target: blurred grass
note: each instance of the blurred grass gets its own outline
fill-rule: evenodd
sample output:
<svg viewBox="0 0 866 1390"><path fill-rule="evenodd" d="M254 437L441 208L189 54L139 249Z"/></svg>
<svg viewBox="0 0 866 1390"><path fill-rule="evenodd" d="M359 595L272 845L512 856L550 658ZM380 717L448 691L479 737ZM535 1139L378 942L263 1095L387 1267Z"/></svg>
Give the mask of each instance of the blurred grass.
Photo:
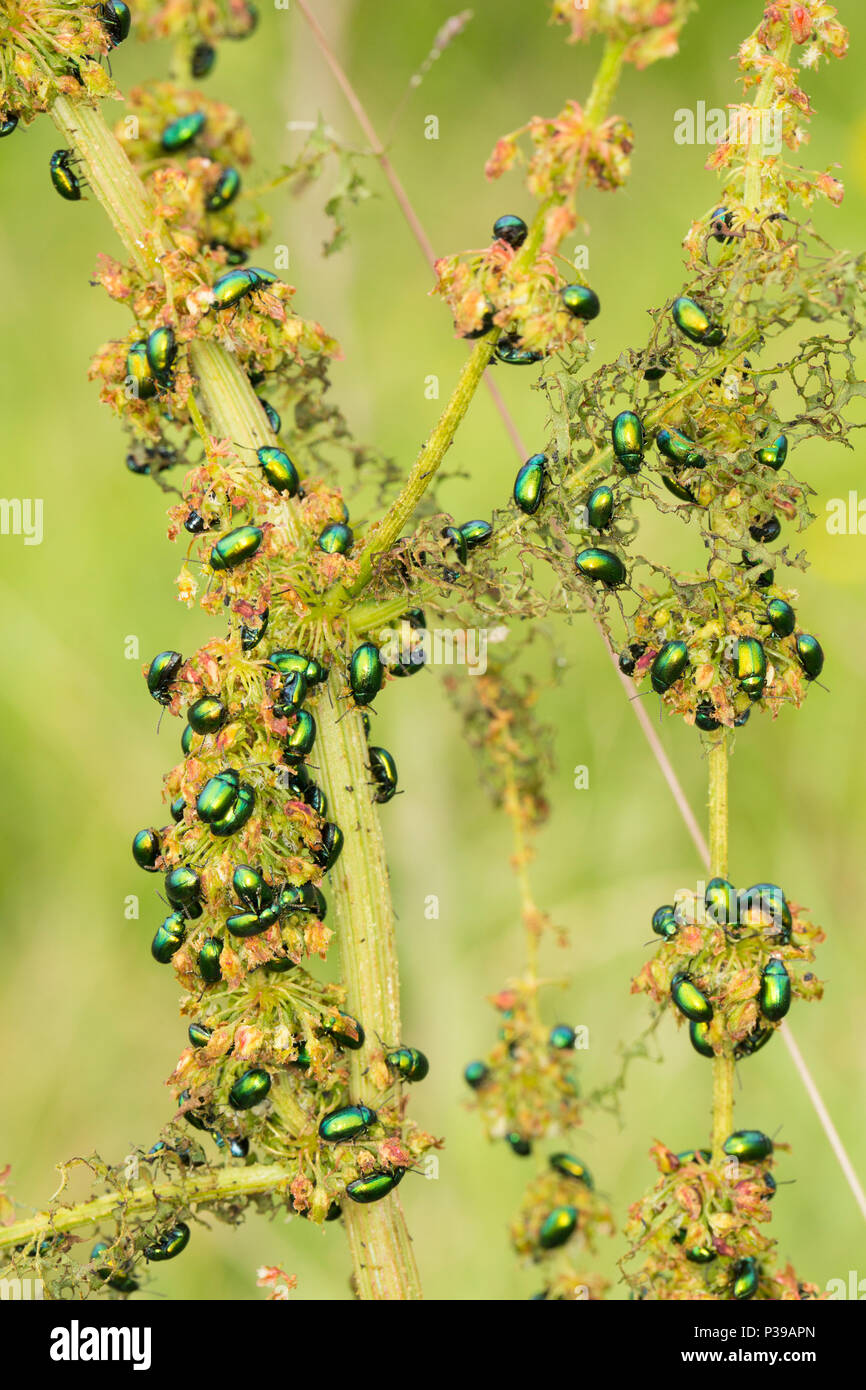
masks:
<svg viewBox="0 0 866 1390"><path fill-rule="evenodd" d="M190 651L210 628L174 603L172 580L180 559L165 541L162 493L124 470L121 431L84 380L90 354L126 317L87 282L98 250L117 250L96 203L62 205L50 187L46 164L57 139L45 120L0 147L3 474L2 495L44 497L45 543L0 540L5 638L2 648L4 922L0 1038L5 1064L0 1162L12 1162L15 1194L25 1209L55 1190L54 1163L95 1149L112 1160L155 1137L172 1104L162 1084L184 1042L169 972L154 968L147 949L159 905L128 855L131 834L158 815L161 773L176 759L179 727L164 719L159 738L136 660L124 660L125 638L138 636L142 660L166 645ZM490 811L435 673L382 695L376 736L395 752L406 794L384 810L399 921L407 1040L431 1055L431 1078L411 1096L417 1120L447 1140L437 1183L407 1182L401 1189L430 1297L525 1298L537 1281L510 1258L504 1228L533 1166L486 1144L462 1102L461 1065L488 1048L495 1021L483 998L521 967L508 826ZM828 981L825 1004L795 1009L792 1024L859 1171L866 1172L862 905L866 891L862 692L866 548L860 536L829 537L822 523L825 501L859 485L864 445L854 433L851 452L821 446L796 451L793 467L815 487L817 520L807 536L814 567L797 582L804 619L826 646L828 694L816 689L802 711L752 723L738 739L732 771L732 875L740 882L777 879L827 927L817 971ZM587 1090L616 1073L619 1044L640 1034L649 1015L628 984L645 957L650 911L702 871L592 627L580 620L554 633L568 672L541 712L558 729L552 812L533 871L539 902L572 932L572 947L545 962L572 981L549 1012L590 1026L584 1076ZM429 291L429 274L375 170L376 197L354 213L349 251L323 262L317 200L273 199L274 243L289 244L300 310L324 321L346 347L334 384L357 432L408 464L437 415L423 381L437 373L444 399L465 352ZM599 49L567 47L560 32L516 4L485 7L412 98L393 144L393 158L439 252L484 244L498 212L530 208L518 176L488 186L482 165L498 135L587 92ZM647 312L679 284L682 233L716 196L703 148L673 145L674 110L735 101L733 52L760 15L760 2L705 6L686 28L679 57L625 77L616 104L637 129L632 181L616 197L588 198L590 281L600 294L599 361L644 337ZM857 1266L861 1221L781 1042L741 1068L737 1117L792 1144L773 1216L780 1257L820 1284ZM669 1026L660 1032L665 1064L634 1063L620 1124L593 1113L577 1145L620 1218L654 1178L646 1149L657 1136L677 1148L700 1144L709 1124L709 1068ZM324 115L350 141L358 132L296 15L263 7L260 35L248 44L225 45L206 92L239 106L256 131L263 171L295 149L284 123ZM188 1298L253 1298L256 1265L279 1262L300 1275L299 1297L348 1298L346 1251L338 1228L323 1235L296 1219L289 1234L254 1219L238 1231L197 1232L184 1259L160 1271L149 1293ZM428 0L405 7L331 2L316 8L381 129L452 6ZM848 193L840 210L816 209L817 227L838 246L861 246L866 196L866 117L856 76L866 33L866 13L843 0L840 17L852 27L851 56L806 78L817 111L806 165L841 163ZM461 516L484 515L508 497L516 459L487 398L480 398L456 443L441 503ZM660 733L697 811L704 805L705 768L694 736L666 719ZM498 381L531 448L541 440L543 408L526 375L498 368ZM113 60L121 84L163 74L165 54L128 45ZM647 518L644 547L683 560L682 527ZM124 920L124 899L141 894L141 921ZM590 767L590 790L573 790L574 765ZM425 115L439 116L439 141L424 140ZM439 894L440 919L425 920L424 899ZM620 1240L598 1262L612 1276Z"/></svg>

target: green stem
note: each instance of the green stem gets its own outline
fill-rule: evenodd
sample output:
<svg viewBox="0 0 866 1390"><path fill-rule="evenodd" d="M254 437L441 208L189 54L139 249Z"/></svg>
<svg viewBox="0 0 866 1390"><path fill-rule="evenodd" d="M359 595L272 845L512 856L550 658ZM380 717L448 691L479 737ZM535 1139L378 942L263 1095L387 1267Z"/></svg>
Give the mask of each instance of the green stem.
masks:
<svg viewBox="0 0 866 1390"><path fill-rule="evenodd" d="M153 1184L141 1183L120 1187L84 1202L40 1212L22 1221L0 1228L0 1249L16 1246L30 1241L46 1232L63 1233L109 1220L136 1216L145 1218L163 1203L178 1207L222 1201L236 1197L287 1190L292 1177L282 1166L274 1164L228 1167L199 1175L193 1174L174 1180L156 1180Z"/></svg>
<svg viewBox="0 0 866 1390"><path fill-rule="evenodd" d="M399 976L393 912L381 826L371 794L367 742L360 713L333 677L317 708L317 744L330 814L344 832L344 848L329 878L338 930L342 971L349 1013L362 1021L366 1036L363 1048L351 1052L350 1086L353 1099L372 1103L378 1095L369 1075L370 1060L381 1044L398 1045L401 1040ZM359 1298L377 1300L412 1300L422 1298L413 1249L397 1193L371 1206L344 1203L344 1219L354 1260L356 1288Z"/></svg>

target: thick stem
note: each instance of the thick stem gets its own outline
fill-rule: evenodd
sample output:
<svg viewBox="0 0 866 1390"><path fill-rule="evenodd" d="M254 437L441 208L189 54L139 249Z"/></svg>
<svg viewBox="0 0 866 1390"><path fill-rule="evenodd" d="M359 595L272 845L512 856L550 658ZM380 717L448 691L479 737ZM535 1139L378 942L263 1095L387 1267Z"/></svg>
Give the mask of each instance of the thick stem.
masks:
<svg viewBox="0 0 866 1390"><path fill-rule="evenodd" d="M180 1180L157 1180L152 1184L140 1183L110 1191L88 1201L37 1213L25 1220L0 1228L0 1249L27 1243L46 1232L67 1232L113 1219L132 1216L145 1218L164 1202L173 1206L205 1204L241 1196L278 1191L290 1183L292 1175L279 1165L253 1165L248 1167L227 1167L221 1170L210 1170L201 1175L191 1174Z"/></svg>
<svg viewBox="0 0 866 1390"><path fill-rule="evenodd" d="M354 1100L374 1102L377 1094L367 1074L372 1053L383 1043L397 1046L401 1041L399 977L393 912L381 825L371 794L367 742L360 714L333 677L317 709L317 749L331 817L342 827L345 846L329 877L337 925L348 1012L362 1022L366 1035L364 1047L351 1053L350 1084ZM367 1207L344 1202L344 1219L354 1260L356 1292L364 1300L414 1300L422 1297L411 1240L397 1193Z"/></svg>
<svg viewBox="0 0 866 1390"><path fill-rule="evenodd" d="M726 878L728 871L728 732L723 728L709 749L709 829L710 869L712 876ZM715 1057L713 1063L712 1153L714 1162L720 1163L724 1161L722 1146L733 1130L733 1094L734 1062L732 1048L726 1043L724 1053Z"/></svg>

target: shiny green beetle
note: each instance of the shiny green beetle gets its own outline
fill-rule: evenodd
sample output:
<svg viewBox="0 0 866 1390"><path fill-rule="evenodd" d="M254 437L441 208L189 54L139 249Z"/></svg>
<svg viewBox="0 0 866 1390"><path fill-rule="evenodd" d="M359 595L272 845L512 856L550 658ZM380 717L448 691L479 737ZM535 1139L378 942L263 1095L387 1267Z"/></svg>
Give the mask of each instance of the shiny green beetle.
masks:
<svg viewBox="0 0 866 1390"><path fill-rule="evenodd" d="M230 570L253 557L261 546L264 534L261 528L250 525L243 525L223 535L210 552L209 562L212 569L216 571Z"/></svg>
<svg viewBox="0 0 866 1390"><path fill-rule="evenodd" d="M222 950L222 940L212 937L205 940L198 954L198 967L204 981L208 984L214 984L219 982L221 978L220 957Z"/></svg>
<svg viewBox="0 0 866 1390"><path fill-rule="evenodd" d="M709 1038L709 1023L705 1021L691 1020L689 1024L689 1035L692 1046L701 1055L711 1059L715 1057L715 1052Z"/></svg>
<svg viewBox="0 0 866 1390"><path fill-rule="evenodd" d="M686 296L680 296L673 302L672 315L677 326L683 334L693 342L712 347L718 346L724 341L725 331L721 326L715 323L697 302Z"/></svg>
<svg viewBox="0 0 866 1390"><path fill-rule="evenodd" d="M232 166L228 166L222 170L213 189L207 198L205 204L206 210L210 212L217 212L227 207L238 196L241 186L241 176L237 169Z"/></svg>
<svg viewBox="0 0 866 1390"><path fill-rule="evenodd" d="M788 446L788 440L784 434L779 434L770 446L764 446L755 451L755 459L760 463L777 471L783 466L787 458Z"/></svg>
<svg viewBox="0 0 866 1390"><path fill-rule="evenodd" d="M736 1060L741 1060L752 1055L761 1049L770 1039L773 1035L775 1030L771 1028L759 1029L753 1029L747 1036L735 1045L734 1054Z"/></svg>
<svg viewBox="0 0 866 1390"><path fill-rule="evenodd" d="M517 1156L526 1157L530 1156L532 1149L531 1141L518 1131L511 1131L504 1136L511 1149Z"/></svg>
<svg viewBox="0 0 866 1390"><path fill-rule="evenodd" d="M600 312L600 304L597 294L587 286L577 283L573 283L563 287L560 292L560 297L564 306L571 315L584 321L594 320Z"/></svg>
<svg viewBox="0 0 866 1390"><path fill-rule="evenodd" d="M299 671L292 671L286 675L282 682L278 696L274 704L274 712L277 716L288 719L293 717L302 706L307 696L308 686L305 675Z"/></svg>
<svg viewBox="0 0 866 1390"><path fill-rule="evenodd" d="M370 1204L380 1200L390 1194L402 1180L405 1170L397 1169L392 1171L380 1170L354 1180L347 1184L346 1193L354 1201L361 1204Z"/></svg>
<svg viewBox="0 0 866 1390"><path fill-rule="evenodd" d="M612 520L614 509L614 492L606 483L595 488L589 497L586 507L586 516L589 526L599 530L606 529Z"/></svg>
<svg viewBox="0 0 866 1390"><path fill-rule="evenodd" d="M128 37L131 29L131 12L129 6L122 0L107 0L107 2L99 5L98 10L99 18L109 39L111 48L115 47Z"/></svg>
<svg viewBox="0 0 866 1390"><path fill-rule="evenodd" d="M290 764L296 764L302 762L312 749L314 745L316 736L316 724L313 716L307 709L299 709L293 717L294 721L283 741L283 756L285 761Z"/></svg>
<svg viewBox="0 0 866 1390"><path fill-rule="evenodd" d="M296 672L302 673L309 684L318 684L328 679L328 669L320 662L295 649L274 649L267 658L267 665L286 675Z"/></svg>
<svg viewBox="0 0 866 1390"><path fill-rule="evenodd" d="M676 972L672 977L670 990L671 998L678 1009L687 1019L702 1022L709 1022L713 1016L713 1007L709 1000L693 981L687 972Z"/></svg>
<svg viewBox="0 0 866 1390"><path fill-rule="evenodd" d="M154 1242L145 1246L143 1252L145 1257L148 1261L155 1262L165 1261L174 1258L182 1252L189 1243L190 1235L190 1228L185 1222L178 1222Z"/></svg>
<svg viewBox="0 0 866 1390"><path fill-rule="evenodd" d="M154 329L149 335L146 341L145 348L148 365L154 376L158 378L166 378L170 372L177 356L177 345L174 330L170 325L163 325Z"/></svg>
<svg viewBox="0 0 866 1390"><path fill-rule="evenodd" d="M224 838L235 834L245 825L252 815L255 804L255 794L252 788L247 784L241 782L236 800L227 812L221 817L210 822L211 833L217 837Z"/></svg>
<svg viewBox="0 0 866 1390"><path fill-rule="evenodd" d="M672 904L659 906L653 914L651 921L652 932L669 941L676 935L679 927L676 917L675 909Z"/></svg>
<svg viewBox="0 0 866 1390"><path fill-rule="evenodd" d="M212 285L213 305L218 311L233 307L243 298L258 288L258 278L249 268L236 268L223 273Z"/></svg>
<svg viewBox="0 0 866 1390"><path fill-rule="evenodd" d="M724 1153L730 1156L749 1161L760 1161L770 1156L773 1151L773 1144L772 1139L761 1131L748 1129L733 1132L727 1139L723 1146Z"/></svg>
<svg viewBox="0 0 866 1390"><path fill-rule="evenodd" d="M716 1250L709 1244L693 1246L685 1251L686 1259L692 1263L701 1264L705 1264L714 1261L717 1257Z"/></svg>
<svg viewBox="0 0 866 1390"><path fill-rule="evenodd" d="M205 696L194 702L187 710L187 718L189 726L198 734L205 735L217 732L225 723L228 716L228 710L226 706L219 698L211 696Z"/></svg>
<svg viewBox="0 0 866 1390"><path fill-rule="evenodd" d="M821 645L813 635L800 633L796 639L796 654L807 680L815 680L820 675L824 665L824 654Z"/></svg>
<svg viewBox="0 0 866 1390"><path fill-rule="evenodd" d="M271 1088L271 1078L267 1072L259 1068L253 1068L244 1072L234 1083L229 1093L228 1102L231 1107L238 1110L245 1110L256 1106L266 1098Z"/></svg>
<svg viewBox="0 0 866 1390"><path fill-rule="evenodd" d="M720 720L716 718L716 710L712 701L704 700L699 703L695 711L695 726L705 732L710 732L720 728Z"/></svg>
<svg viewBox="0 0 866 1390"><path fill-rule="evenodd" d="M475 519L465 522L458 528L468 551L486 542L491 538L493 529L490 523L482 519Z"/></svg>
<svg viewBox="0 0 866 1390"><path fill-rule="evenodd" d="M429 1072L429 1062L426 1056L418 1049L406 1046L402 1046L386 1053L384 1060L387 1066L398 1073L406 1081L410 1083L416 1083L425 1079Z"/></svg>
<svg viewBox="0 0 866 1390"><path fill-rule="evenodd" d="M190 1024L188 1030L188 1036L190 1044L196 1048L204 1046L212 1035L212 1030L203 1023L197 1021Z"/></svg>
<svg viewBox="0 0 866 1390"><path fill-rule="evenodd" d="M560 1023L552 1027L548 1037L548 1045L558 1050L569 1050L574 1047L576 1035L574 1030L570 1025Z"/></svg>
<svg viewBox="0 0 866 1390"><path fill-rule="evenodd" d="M765 685L767 666L766 656L763 645L757 638L740 638L737 643L737 678L741 687L753 702L761 697Z"/></svg>
<svg viewBox="0 0 866 1390"><path fill-rule="evenodd" d="M168 153L173 153L182 149L192 143L204 129L206 122L206 115L199 110L177 118L168 124L161 134L161 145L163 150Z"/></svg>
<svg viewBox="0 0 866 1390"><path fill-rule="evenodd" d="M181 749L185 757L190 756L193 750L195 739L195 732L188 724L184 729L181 738Z"/></svg>
<svg viewBox="0 0 866 1390"><path fill-rule="evenodd" d="M542 1249L548 1250L557 1248L567 1243L576 1230L578 1217L577 1208L570 1206L560 1206L553 1209L544 1220L539 1231L538 1242Z"/></svg>
<svg viewBox="0 0 866 1390"><path fill-rule="evenodd" d="M237 800L240 784L239 774L233 768L227 768L208 779L198 796L196 806L199 817L207 823L219 820L230 810Z"/></svg>
<svg viewBox="0 0 866 1390"><path fill-rule="evenodd" d="M398 781L398 775L395 761L389 751L381 747L370 745L368 749L371 771L375 786L372 799L379 804L385 804L391 800L396 793Z"/></svg>
<svg viewBox="0 0 866 1390"><path fill-rule="evenodd" d="M170 804L170 813L174 821L178 823L183 819L185 811L186 805L183 795L179 795L178 797L174 798Z"/></svg>
<svg viewBox="0 0 866 1390"><path fill-rule="evenodd" d="M173 906L180 906L192 901L199 897L201 890L201 881L198 874L186 866L179 866L167 872L164 882L166 895Z"/></svg>
<svg viewBox="0 0 866 1390"><path fill-rule="evenodd" d="M190 59L190 72L192 77L198 80L208 76L213 69L217 56L215 48L209 43L201 41L194 46Z"/></svg>
<svg viewBox="0 0 866 1390"><path fill-rule="evenodd" d="M558 1173L564 1176L581 1181L591 1190L593 1189L593 1181L590 1173L585 1164L578 1158L568 1153L558 1152L549 1156L548 1162L551 1168Z"/></svg>
<svg viewBox="0 0 866 1390"><path fill-rule="evenodd" d="M793 608L786 601L779 599L773 599L768 602L766 613L766 619L776 636L783 638L789 636L794 630L796 618Z"/></svg>
<svg viewBox="0 0 866 1390"><path fill-rule="evenodd" d="M331 1112L322 1119L318 1128L320 1138L331 1143L348 1142L366 1133L369 1128L377 1122L377 1113L365 1105L359 1104L340 1108Z"/></svg>
<svg viewBox="0 0 866 1390"><path fill-rule="evenodd" d="M518 249L526 239L528 232L528 227L526 223L521 217L511 214L503 214L493 223L493 237L502 240L514 249Z"/></svg>
<svg viewBox="0 0 866 1390"><path fill-rule="evenodd" d="M281 426L281 418L273 406L264 398L258 395L257 400L263 411L267 419L271 431L276 435L280 434ZM257 285L256 288L261 287Z"/></svg>
<svg viewBox="0 0 866 1390"><path fill-rule="evenodd" d="M731 1295L734 1299L743 1301L753 1298L757 1292L760 1280L760 1268L756 1260L752 1257L745 1257L735 1261L731 1273Z"/></svg>
<svg viewBox="0 0 866 1390"><path fill-rule="evenodd" d="M316 543L323 552L330 554L347 554L353 543L354 537L352 529L343 522L333 522L326 526L319 535Z"/></svg>
<svg viewBox="0 0 866 1390"><path fill-rule="evenodd" d="M604 549L590 547L577 554L575 558L575 567L582 576L591 582L598 582L608 589L614 589L624 584L627 578L625 564L615 553Z"/></svg>
<svg viewBox="0 0 866 1390"><path fill-rule="evenodd" d="M234 869L232 883L233 889L237 896L248 909L257 913L273 898L273 891L258 871L251 866L244 864L240 864Z"/></svg>
<svg viewBox="0 0 866 1390"><path fill-rule="evenodd" d="M159 703L165 706L170 703L170 687L174 681L183 663L183 658L180 653L172 650L168 650L158 654L152 661L148 669L146 680L149 693Z"/></svg>
<svg viewBox="0 0 866 1390"><path fill-rule="evenodd" d="M658 431L655 441L659 452L677 467L705 468L706 458L696 450L694 442L675 429L664 428Z"/></svg>
<svg viewBox="0 0 866 1390"><path fill-rule="evenodd" d="M689 504L696 504L697 500L694 493L684 484L667 475L662 475L662 483L669 492L679 500Z"/></svg>
<svg viewBox="0 0 866 1390"><path fill-rule="evenodd" d="M8 114L0 120L0 138L4 138L9 136L17 129L19 122L19 116L12 114Z"/></svg>
<svg viewBox="0 0 866 1390"><path fill-rule="evenodd" d="M151 946L151 952L154 959L160 963L168 963L183 944L185 936L185 918L183 913L179 911L174 911L166 917L155 933Z"/></svg>
<svg viewBox="0 0 866 1390"><path fill-rule="evenodd" d="M518 347L515 339L508 335L503 335L499 340L495 349L495 355L498 360L508 365L531 365L543 360L544 353L528 349Z"/></svg>
<svg viewBox="0 0 866 1390"><path fill-rule="evenodd" d="M108 1286L118 1292L125 1293L135 1292L139 1287L138 1282L120 1270L109 1265L98 1267L96 1272L99 1278L107 1282ZM94 1261L101 1259L110 1247L107 1242L102 1241L96 1244L90 1252L90 1258Z"/></svg>
<svg viewBox="0 0 866 1390"><path fill-rule="evenodd" d="M741 918L748 912L758 912L771 918L777 931L782 934L783 944L787 944L793 926L793 918L783 890L778 885L770 883L756 883L746 890L740 895L740 914Z"/></svg>
<svg viewBox="0 0 866 1390"><path fill-rule="evenodd" d="M546 456L541 452L530 457L519 470L516 476L513 489L513 499L518 508L527 515L533 515L542 503L546 482Z"/></svg>
<svg viewBox="0 0 866 1390"><path fill-rule="evenodd" d="M381 688L384 678L384 668L379 650L372 642L364 642L353 651L349 666L349 679L350 689L356 705L363 706L369 705Z"/></svg>
<svg viewBox="0 0 866 1390"><path fill-rule="evenodd" d="M343 1013L331 1016L322 1023L323 1030L341 1046L350 1050L359 1050L365 1042L365 1032L360 1022L349 1015Z"/></svg>
<svg viewBox="0 0 866 1390"><path fill-rule="evenodd" d="M616 457L628 474L638 473L643 460L644 446L644 431L639 417L633 411L623 411L616 416L612 424L611 433L613 450Z"/></svg>
<svg viewBox="0 0 866 1390"><path fill-rule="evenodd" d="M265 925L257 912L245 910L231 915L226 919L226 928L231 934L242 938L246 938L256 935L265 930Z"/></svg>
<svg viewBox="0 0 866 1390"><path fill-rule="evenodd" d="M654 659L650 668L651 685L655 692L663 696L683 675L689 660L688 649L684 642L676 640L665 643Z"/></svg>
<svg viewBox="0 0 866 1390"><path fill-rule="evenodd" d="M781 1020L788 1013L791 1003L791 985L789 976L783 961L777 957L772 957L762 969L759 996L759 1007L763 1016L773 1022Z"/></svg>
<svg viewBox="0 0 866 1390"><path fill-rule="evenodd" d="M82 197L82 185L76 174L69 165L74 157L72 151L64 148L53 152L50 158L50 175L52 184L61 197L69 201L79 201Z"/></svg>
<svg viewBox="0 0 866 1390"><path fill-rule="evenodd" d="M477 1090L481 1088L489 1078L490 1074L489 1069L485 1063L479 1060L471 1061L465 1068L463 1075L466 1082L473 1090Z"/></svg>
<svg viewBox="0 0 866 1390"><path fill-rule="evenodd" d="M715 925L734 925L738 924L739 903L737 891L732 883L726 879L714 876L705 887L705 907L707 916Z"/></svg>
<svg viewBox="0 0 866 1390"><path fill-rule="evenodd" d="M147 400L155 396L157 389L157 383L152 373L147 357L147 349L145 340L138 340L131 345L127 353L126 364L126 377L131 393L140 400Z"/></svg>
<svg viewBox="0 0 866 1390"><path fill-rule="evenodd" d="M312 852L312 858L326 872L333 866L342 851L344 840L343 832L337 824L332 822L327 822L322 829L322 842L320 847Z"/></svg>
<svg viewBox="0 0 866 1390"><path fill-rule="evenodd" d="M297 494L300 483L299 475L291 459L284 450L275 446L265 446L257 450L257 458L267 482L277 491L292 497Z"/></svg>
<svg viewBox="0 0 866 1390"><path fill-rule="evenodd" d="M156 872L156 862L160 855L161 849L158 835L151 827L137 832L132 841L132 851L133 857L138 866L149 872Z"/></svg>

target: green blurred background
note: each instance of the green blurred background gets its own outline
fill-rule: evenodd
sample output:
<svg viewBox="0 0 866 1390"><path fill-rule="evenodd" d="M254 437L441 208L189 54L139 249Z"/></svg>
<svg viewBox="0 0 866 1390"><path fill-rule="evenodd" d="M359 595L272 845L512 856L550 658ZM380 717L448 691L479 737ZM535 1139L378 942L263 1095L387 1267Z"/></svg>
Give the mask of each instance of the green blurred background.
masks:
<svg viewBox="0 0 866 1390"><path fill-rule="evenodd" d="M25 1211L55 1190L54 1163L95 1149L112 1160L153 1139L173 1107L163 1083L184 1043L171 973L154 967L147 947L161 906L128 854L132 833L159 816L161 774L177 757L180 727L164 719L160 737L137 661L123 659L126 636L138 636L142 659L169 645L189 652L211 629L173 599L179 552L165 541L163 494L124 469L122 431L85 380L90 352L126 325L126 316L88 283L98 249L117 250L97 203L61 204L47 180L54 129L44 120L0 148L3 495L44 497L45 539L37 548L2 537L3 900L0 1041L4 1061L0 1161L12 1163L14 1193ZM512 1259L504 1230L534 1165L486 1143L464 1103L461 1065L488 1048L496 1022L483 997L520 969L521 945L507 824L489 809L436 672L383 694L376 733L395 754L407 794L383 809L399 923L406 1039L429 1052L432 1074L411 1096L418 1121L447 1140L437 1182L408 1181L401 1188L428 1296L451 1299L526 1298L538 1279ZM865 454L856 434L853 452L821 445L797 450L792 466L817 489L809 575L796 577L805 623L822 636L829 693L815 689L802 712L754 721L738 738L732 770L732 877L777 880L828 929L817 970L828 981L824 1004L795 1007L790 1020L858 1170L865 1174L863 901L866 896L863 700L866 538L826 534L823 504L857 487ZM551 820L541 838L533 876L540 904L571 931L572 946L544 963L572 984L548 1011L590 1027L591 1051L582 1055L587 1089L618 1069L617 1047L643 1030L649 1010L628 984L646 956L650 912L703 871L592 626L580 619L556 633L568 674L541 712L558 730ZM376 197L353 213L349 250L323 261L320 198L273 198L274 242L290 245L299 309L327 324L346 349L333 377L355 431L408 464L437 416L423 379L437 373L445 396L465 354L378 171L369 170ZM478 4L475 19L411 98L393 142L394 161L439 253L484 244L500 211L532 212L519 175L487 185L482 166L498 135L587 92L600 46L572 47L547 22L547 4ZM716 196L704 148L672 143L675 108L736 101L734 52L763 9L753 0L704 5L686 28L678 58L626 76L614 106L636 126L633 175L624 192L588 198L590 279L604 304L597 337L602 360L644 337L647 311L680 283L682 233ZM773 1224L781 1256L819 1284L863 1265L861 1219L781 1040L739 1069L737 1117L794 1145L780 1163ZM325 117L345 139L360 143L355 124L297 14L263 5L260 32L251 42L224 46L206 91L241 108L257 135L262 171L272 170L298 146L285 123ZM660 1034L665 1063L635 1062L620 1124L594 1112L577 1144L620 1219L655 1178L646 1150L656 1137L679 1149L706 1141L711 1070L669 1025ZM322 1233L295 1219L288 1230L253 1218L240 1230L197 1230L185 1258L159 1272L145 1296L254 1299L256 1265L277 1262L299 1275L299 1298L348 1298L347 1253L339 1226ZM414 0L413 5L329 2L315 10L382 129L452 7L448 0ZM862 247L866 199L866 124L858 79L866 34L864 7L842 2L841 18L853 28L850 58L805 77L817 111L807 165L841 164L848 192L840 210L817 207L816 225L839 246ZM450 458L469 477L447 483L441 502L460 516L484 515L507 499L516 462L499 420L482 394ZM696 737L667 719L660 733L699 815L704 805L705 767ZM498 368L497 379L528 443L540 448L543 408L527 374ZM113 61L121 85L164 72L166 53L126 44ZM647 521L645 550L682 558L683 528L664 518ZM620 1241L609 1242L597 1265L614 1276ZM124 920L124 898L141 894L141 920ZM590 767L590 790L573 790L574 765ZM439 141L424 140L424 117L439 117ZM425 920L424 898L437 893L441 918Z"/></svg>

